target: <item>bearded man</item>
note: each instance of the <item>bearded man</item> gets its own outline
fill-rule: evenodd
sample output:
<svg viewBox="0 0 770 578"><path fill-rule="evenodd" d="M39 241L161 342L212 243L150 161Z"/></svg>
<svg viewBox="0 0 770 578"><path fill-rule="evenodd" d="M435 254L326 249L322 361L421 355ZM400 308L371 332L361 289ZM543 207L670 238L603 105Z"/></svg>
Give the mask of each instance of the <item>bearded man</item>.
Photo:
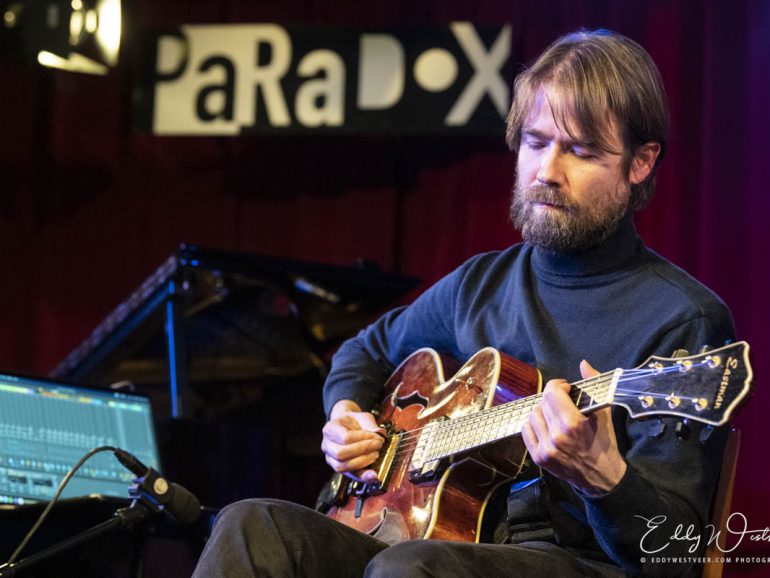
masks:
<svg viewBox="0 0 770 578"><path fill-rule="evenodd" d="M634 211L646 205L653 193L656 170L666 151L669 118L665 94L658 70L646 52L635 42L618 34L602 30L577 32L558 39L515 82L513 104L508 118L507 141L516 158L517 173L510 215L525 241L502 251L475 256L432 287L409 306L392 311L339 348L323 392L328 418L321 447L334 471L372 482L377 474L369 468L384 444L381 429L370 411L381 401L383 384L392 371L414 351L425 346L462 361L488 345L538 368L548 383L520 433L534 465L512 485L502 512L490 506L484 515L502 520L490 544L419 540L390 545L298 505L270 500L248 500L226 507L220 515L195 576L562 576L688 575L698 573L697 552L686 552L691 544L669 540L678 524L698 534L707 523L726 433L698 428L684 436L672 420L632 420L624 409L613 406L584 416L570 399L568 381L595 375L595 368L634 367L653 354L667 356L677 349L694 350L735 338L731 315L719 298L687 274L644 246L631 221ZM660 563L645 553L665 547L668 558L686 554L679 561ZM649 520L661 521L652 538Z"/></svg>

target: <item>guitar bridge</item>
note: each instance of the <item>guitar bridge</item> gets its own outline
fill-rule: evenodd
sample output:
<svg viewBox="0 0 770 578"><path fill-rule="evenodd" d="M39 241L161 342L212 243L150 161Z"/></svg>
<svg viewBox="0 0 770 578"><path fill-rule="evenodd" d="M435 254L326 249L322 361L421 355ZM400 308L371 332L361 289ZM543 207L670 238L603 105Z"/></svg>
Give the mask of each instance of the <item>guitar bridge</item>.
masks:
<svg viewBox="0 0 770 578"><path fill-rule="evenodd" d="M401 442L403 434L397 434L388 436L385 448L381 451L380 456L371 467L377 472L377 482L366 484L366 493L370 495L374 495L386 492L386 486L391 476L392 468L398 448Z"/></svg>

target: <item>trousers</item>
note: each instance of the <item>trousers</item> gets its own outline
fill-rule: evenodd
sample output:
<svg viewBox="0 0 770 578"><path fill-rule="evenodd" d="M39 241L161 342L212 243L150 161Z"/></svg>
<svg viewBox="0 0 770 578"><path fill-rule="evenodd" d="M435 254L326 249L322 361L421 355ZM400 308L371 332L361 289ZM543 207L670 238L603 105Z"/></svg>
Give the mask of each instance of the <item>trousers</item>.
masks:
<svg viewBox="0 0 770 578"><path fill-rule="evenodd" d="M204 549L192 578L250 578L254 577L353 578L397 577L404 578L457 576L486 578L499 577L619 578L626 575L618 566L581 558L552 543L546 542L529 542L515 545L499 544L478 544L432 540L409 541L390 546L380 540L359 532L306 507L289 502L267 499L251 499L234 503L224 508L216 518L211 536Z"/></svg>

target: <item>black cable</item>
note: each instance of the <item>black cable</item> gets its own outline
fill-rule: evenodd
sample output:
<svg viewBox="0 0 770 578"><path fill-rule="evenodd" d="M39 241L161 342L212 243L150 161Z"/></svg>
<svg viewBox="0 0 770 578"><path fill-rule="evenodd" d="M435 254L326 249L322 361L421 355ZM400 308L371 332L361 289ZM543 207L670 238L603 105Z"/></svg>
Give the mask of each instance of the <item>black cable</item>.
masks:
<svg viewBox="0 0 770 578"><path fill-rule="evenodd" d="M12 565L42 524L59 498L62 492L79 468L89 459L99 452L108 451L116 452L118 449L111 446L101 446L91 450L84 455L73 468L71 468L62 480L57 489L53 497L40 515L36 522L13 553L5 564L6 567Z"/></svg>

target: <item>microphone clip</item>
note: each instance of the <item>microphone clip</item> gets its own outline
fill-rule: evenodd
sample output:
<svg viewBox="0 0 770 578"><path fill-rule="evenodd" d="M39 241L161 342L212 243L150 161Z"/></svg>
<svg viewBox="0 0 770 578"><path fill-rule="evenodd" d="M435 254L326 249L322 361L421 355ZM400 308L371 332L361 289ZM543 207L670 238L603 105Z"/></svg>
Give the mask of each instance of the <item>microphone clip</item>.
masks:
<svg viewBox="0 0 770 578"><path fill-rule="evenodd" d="M114 452L117 459L136 476L129 490L129 495L134 501L132 505L141 504L154 513L165 512L178 522L183 523L192 523L199 517L201 508L198 499L182 486L170 482L156 470L141 463L136 457L116 447Z"/></svg>
<svg viewBox="0 0 770 578"><path fill-rule="evenodd" d="M170 483L159 472L149 467L143 476L134 478L133 482L129 489L129 496L133 499L139 501L153 512L158 513L163 512L165 508L171 501L173 497L173 489Z"/></svg>

